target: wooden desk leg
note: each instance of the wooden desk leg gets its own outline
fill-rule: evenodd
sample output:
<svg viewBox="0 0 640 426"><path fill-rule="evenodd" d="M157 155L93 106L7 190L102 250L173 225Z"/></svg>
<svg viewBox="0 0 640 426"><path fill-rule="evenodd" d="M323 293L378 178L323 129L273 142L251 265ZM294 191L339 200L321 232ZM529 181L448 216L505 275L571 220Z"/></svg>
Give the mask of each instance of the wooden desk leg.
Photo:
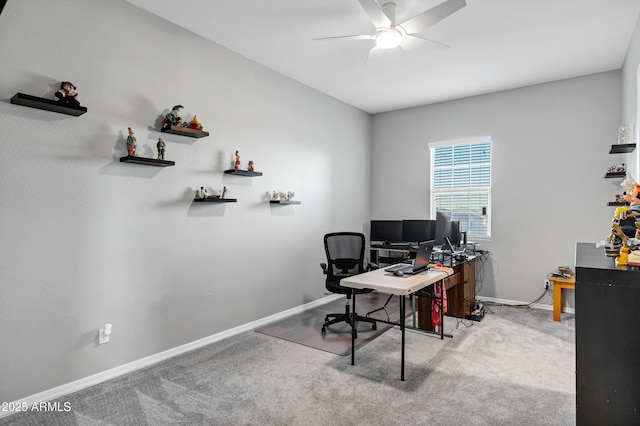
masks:
<svg viewBox="0 0 640 426"><path fill-rule="evenodd" d="M355 365L355 345L356 325L355 321L356 305L355 307L356 299L356 293L355 289L352 289L352 309L351 313L352 319L352 332L351 341L352 345L351 350L352 348L351 359L351 365Z"/></svg>
<svg viewBox="0 0 640 426"><path fill-rule="evenodd" d="M405 313L406 295L400 295L400 316L401 338L401 381L404 381L405 353L405 320L406 322Z"/></svg>
<svg viewBox="0 0 640 426"><path fill-rule="evenodd" d="M562 292L562 288L559 282L554 281L554 285L553 308L553 317L554 321L560 322L563 303Z"/></svg>

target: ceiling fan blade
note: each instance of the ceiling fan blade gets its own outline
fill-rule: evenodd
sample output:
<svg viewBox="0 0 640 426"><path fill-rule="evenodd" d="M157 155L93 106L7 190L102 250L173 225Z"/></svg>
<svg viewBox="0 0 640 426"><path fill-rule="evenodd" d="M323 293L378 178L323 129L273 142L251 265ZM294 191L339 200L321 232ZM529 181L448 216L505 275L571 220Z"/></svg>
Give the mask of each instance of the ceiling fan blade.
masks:
<svg viewBox="0 0 640 426"><path fill-rule="evenodd" d="M466 0L446 0L438 5L414 17L407 20L400 24L405 31L410 34L423 32L430 27L444 19L462 8L466 5Z"/></svg>
<svg viewBox="0 0 640 426"><path fill-rule="evenodd" d="M430 48L434 48L438 50L445 50L450 49L451 46L446 44L414 34L408 34L401 44L400 47L405 50L413 50L427 46Z"/></svg>
<svg viewBox="0 0 640 426"><path fill-rule="evenodd" d="M383 10L375 0L358 0L360 4L365 11L369 17L371 21L376 28L384 27L389 28L392 24L391 19L385 14Z"/></svg>
<svg viewBox="0 0 640 426"><path fill-rule="evenodd" d="M315 38L312 40L329 40L335 39L356 40L372 40L374 36L370 35L346 35L344 36L335 36L325 37Z"/></svg>

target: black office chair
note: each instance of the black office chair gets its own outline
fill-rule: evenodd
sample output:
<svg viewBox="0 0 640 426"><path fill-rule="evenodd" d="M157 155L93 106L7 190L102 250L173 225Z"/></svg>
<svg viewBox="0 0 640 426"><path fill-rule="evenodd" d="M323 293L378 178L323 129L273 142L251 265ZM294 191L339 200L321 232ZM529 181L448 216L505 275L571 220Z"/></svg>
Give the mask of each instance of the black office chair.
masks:
<svg viewBox="0 0 640 426"><path fill-rule="evenodd" d="M375 319L359 316L354 311L355 323L353 325L350 306L352 289L340 285L340 280L355 275L377 268L376 264L370 263L365 270L364 264L365 248L365 237L362 233L346 232L325 234L324 239L325 250L328 263L320 263L326 277L326 288L333 293L346 294L347 302L344 313L327 314L322 329L322 334L326 334L326 327L339 322L347 322L356 331L357 321L372 323L372 330L377 328ZM355 289L356 294L371 293L371 289Z"/></svg>

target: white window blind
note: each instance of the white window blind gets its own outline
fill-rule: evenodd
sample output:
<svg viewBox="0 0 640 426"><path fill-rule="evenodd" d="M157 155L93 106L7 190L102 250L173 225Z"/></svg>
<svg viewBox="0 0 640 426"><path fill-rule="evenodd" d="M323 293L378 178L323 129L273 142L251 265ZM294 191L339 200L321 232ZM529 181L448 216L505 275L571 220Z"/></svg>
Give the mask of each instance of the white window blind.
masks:
<svg viewBox="0 0 640 426"><path fill-rule="evenodd" d="M476 141L441 143L430 145L431 167L431 214L434 219L437 209L452 212L452 220L460 221L460 229L467 232L468 237L490 237L491 233L490 219L491 187L491 140L486 138Z"/></svg>

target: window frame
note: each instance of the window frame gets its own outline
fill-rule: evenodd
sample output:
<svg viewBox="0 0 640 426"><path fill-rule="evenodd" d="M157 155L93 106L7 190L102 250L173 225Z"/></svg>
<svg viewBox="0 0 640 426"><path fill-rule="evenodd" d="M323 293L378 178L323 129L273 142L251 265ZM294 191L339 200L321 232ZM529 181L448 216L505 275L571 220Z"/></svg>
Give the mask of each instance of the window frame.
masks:
<svg viewBox="0 0 640 426"><path fill-rule="evenodd" d="M487 236L473 235L469 234L467 238L486 240L490 240L492 233L492 199L493 165L494 145L492 137L488 136L470 138L432 142L428 143L430 167L430 205L431 219L435 219L436 213L435 198L437 193L487 193L487 204L486 208L487 228ZM436 170L434 165L435 155L435 148L444 146L467 145L487 142L490 144L489 167L489 186L477 187L446 188L442 189L434 189L434 175Z"/></svg>

